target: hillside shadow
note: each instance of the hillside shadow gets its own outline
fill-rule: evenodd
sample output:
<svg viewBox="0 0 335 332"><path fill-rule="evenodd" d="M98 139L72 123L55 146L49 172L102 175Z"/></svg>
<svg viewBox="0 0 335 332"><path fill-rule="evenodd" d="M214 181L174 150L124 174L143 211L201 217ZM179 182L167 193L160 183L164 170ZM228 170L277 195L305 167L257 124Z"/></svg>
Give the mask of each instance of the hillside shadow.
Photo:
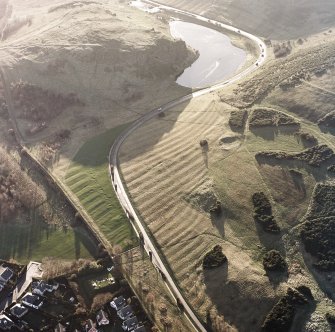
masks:
<svg viewBox="0 0 335 332"><path fill-rule="evenodd" d="M266 164L272 166L280 166L288 171L291 169L303 169L317 181L317 182L326 180L327 176L329 175L327 171L327 167L333 164L335 160L330 160L323 162L321 166L310 166L305 162L298 160L287 160L289 159L284 160L276 159L271 157L257 156L256 154L255 159L259 165ZM297 185L299 185L299 179L296 179Z"/></svg>
<svg viewBox="0 0 335 332"><path fill-rule="evenodd" d="M98 167L107 163L110 150L117 137L118 137L138 119L144 115L140 114L135 120L113 128L111 128L100 134L87 140L79 149L75 156L68 155L66 151L62 153L66 157L70 158L74 163L85 166L92 167ZM136 142L143 142L139 149L134 150L133 149L129 155L122 146L121 151L122 161L127 161L136 157L149 151L161 140L162 136L168 134L172 129L182 111L176 112L172 109L164 112L164 115L158 115L142 125L131 134L126 140L135 139ZM150 137L145 130L146 126L150 125L155 121L155 130L150 130ZM182 109L186 108L189 102L183 102ZM191 88L185 92L185 95L191 92ZM176 117L175 114L179 114ZM172 116L169 114L173 113ZM145 140L143 139L145 135Z"/></svg>
<svg viewBox="0 0 335 332"><path fill-rule="evenodd" d="M67 235L67 232L74 232L73 249L73 256L80 258L80 250L76 249L78 245L86 248L86 249L92 257L97 257L97 248L85 230L73 229L70 228L65 230L55 226L50 226L39 220L31 221L25 224L11 223L13 224L0 224L0 252L1 258L8 260L12 258L23 261L32 259L41 253L41 245L45 250L44 257L52 257L59 252L54 252L53 244L56 242L62 250L66 247L71 248L71 244ZM68 258L66 257L57 257L60 258Z"/></svg>
<svg viewBox="0 0 335 332"><path fill-rule="evenodd" d="M265 313L267 313L277 300L266 297L262 297L261 301L257 294L248 294L248 291L253 292L254 285L246 283L244 279L238 280L230 280L229 275L229 266L230 262L228 260L228 264L216 269L210 270L204 270L205 293L208 295L219 314L224 316L225 322L234 324L236 328L239 332L259 331L263 321Z"/></svg>
<svg viewBox="0 0 335 332"><path fill-rule="evenodd" d="M252 133L256 136L268 141L274 141L277 136L282 135L291 136L298 131L300 127L299 126L295 126L291 125L293 126L272 126L256 127L252 127L252 126L249 128L251 133Z"/></svg>
<svg viewBox="0 0 335 332"><path fill-rule="evenodd" d="M334 136L335 136L335 128L333 127L326 126L324 125L320 125L318 126L321 131L321 132L330 134Z"/></svg>

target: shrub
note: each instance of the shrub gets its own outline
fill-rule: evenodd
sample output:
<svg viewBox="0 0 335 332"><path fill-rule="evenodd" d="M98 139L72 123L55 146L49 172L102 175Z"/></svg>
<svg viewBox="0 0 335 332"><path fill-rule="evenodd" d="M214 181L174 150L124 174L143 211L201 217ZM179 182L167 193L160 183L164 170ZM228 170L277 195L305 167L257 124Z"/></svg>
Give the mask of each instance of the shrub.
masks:
<svg viewBox="0 0 335 332"><path fill-rule="evenodd" d="M277 233L280 232L280 228L272 214L272 209L270 201L268 199L263 192L258 192L253 195L252 198L253 203L254 207L254 217L255 221L259 223L265 231L273 233Z"/></svg>
<svg viewBox="0 0 335 332"><path fill-rule="evenodd" d="M304 285L302 285L297 287L296 286L296 290L300 292L298 293L301 293L305 298L310 300L314 300L314 298L310 289L310 288Z"/></svg>
<svg viewBox="0 0 335 332"><path fill-rule="evenodd" d="M335 125L335 111L333 111L329 113L325 115L325 116L318 120L318 122L317 122L319 126L332 127L334 127Z"/></svg>
<svg viewBox="0 0 335 332"><path fill-rule="evenodd" d="M327 320L330 324L335 325L335 315L332 313L327 312L325 316Z"/></svg>
<svg viewBox="0 0 335 332"><path fill-rule="evenodd" d="M200 140L200 143L199 143L201 147L207 147L208 145L208 141L205 139Z"/></svg>
<svg viewBox="0 0 335 332"><path fill-rule="evenodd" d="M335 173L335 165L331 165L327 168L328 172Z"/></svg>
<svg viewBox="0 0 335 332"><path fill-rule="evenodd" d="M306 250L318 260L314 265L317 269L325 271L335 271L335 243L333 239L335 238L335 186L319 184L315 188L309 213L306 220L303 224L300 234Z"/></svg>
<svg viewBox="0 0 335 332"><path fill-rule="evenodd" d="M223 254L222 249L223 248L219 245L216 245L211 251L206 254L203 260L203 268L206 269L211 269L216 268L221 266L225 263L227 262L227 257Z"/></svg>
<svg viewBox="0 0 335 332"><path fill-rule="evenodd" d="M291 288L288 288L287 294L278 301L274 306L266 317L264 322L262 326L262 331L267 332L284 332L289 331L291 326L298 306L303 305L308 303L307 299L299 292Z"/></svg>
<svg viewBox="0 0 335 332"><path fill-rule="evenodd" d="M317 138L313 135L307 132L301 131L297 132L294 135L300 139L301 139L302 143L306 145L308 144L310 145L314 145L318 144L318 142Z"/></svg>
<svg viewBox="0 0 335 332"><path fill-rule="evenodd" d="M239 130L244 129L245 124L247 119L247 116L248 114L246 110L235 110L230 113L229 123L230 127L234 130Z"/></svg>
<svg viewBox="0 0 335 332"><path fill-rule="evenodd" d="M256 154L256 158L273 158L279 160L297 160L305 162L314 167L319 167L323 163L334 158L334 154L333 150L326 145L317 145L298 153L274 152L259 152Z"/></svg>
<svg viewBox="0 0 335 332"><path fill-rule="evenodd" d="M250 127L254 127L275 126L286 126L290 125L299 126L299 123L292 117L281 112L280 112L273 110L258 108L260 109L255 109L252 113L249 123Z"/></svg>
<svg viewBox="0 0 335 332"><path fill-rule="evenodd" d="M286 271L287 269L287 264L285 260L278 251L274 250L271 250L265 254L263 258L263 265L265 270L268 271Z"/></svg>

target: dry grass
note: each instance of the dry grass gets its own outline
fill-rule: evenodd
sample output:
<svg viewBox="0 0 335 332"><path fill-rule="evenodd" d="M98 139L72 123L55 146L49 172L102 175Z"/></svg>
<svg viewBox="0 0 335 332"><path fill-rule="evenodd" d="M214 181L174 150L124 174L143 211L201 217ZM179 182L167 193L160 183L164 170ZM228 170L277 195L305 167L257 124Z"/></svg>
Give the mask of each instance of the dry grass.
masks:
<svg viewBox="0 0 335 332"><path fill-rule="evenodd" d="M160 275L149 260L148 256L142 254L140 248L136 248L122 256L122 268L124 272L131 280L131 282L137 294L146 305L150 315L156 325L162 330L164 330L164 323L167 317L172 321L172 328L168 331L192 331L192 328L189 322L184 315L182 315L176 304L176 300L171 295Z"/></svg>

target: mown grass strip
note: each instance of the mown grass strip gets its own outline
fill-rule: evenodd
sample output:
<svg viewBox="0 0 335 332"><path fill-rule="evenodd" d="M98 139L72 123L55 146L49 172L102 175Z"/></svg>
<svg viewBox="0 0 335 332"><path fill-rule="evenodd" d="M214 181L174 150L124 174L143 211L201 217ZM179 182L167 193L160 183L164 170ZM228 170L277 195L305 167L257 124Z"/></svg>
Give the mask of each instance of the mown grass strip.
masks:
<svg viewBox="0 0 335 332"><path fill-rule="evenodd" d="M113 190L108 171L108 157L109 151L115 139L127 125L126 124L111 129L87 141L79 150L75 156L72 164L69 168L66 175L65 182L67 185L78 198L86 210L94 220L101 231L112 245L120 245L124 249L128 248L136 244L137 240L132 228L121 207Z"/></svg>

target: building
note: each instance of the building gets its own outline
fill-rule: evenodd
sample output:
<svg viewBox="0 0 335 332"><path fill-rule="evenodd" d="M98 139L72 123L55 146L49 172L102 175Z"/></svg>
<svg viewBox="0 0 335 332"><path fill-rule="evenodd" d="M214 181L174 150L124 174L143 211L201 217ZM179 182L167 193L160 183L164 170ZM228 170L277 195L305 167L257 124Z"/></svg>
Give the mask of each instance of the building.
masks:
<svg viewBox="0 0 335 332"><path fill-rule="evenodd" d="M33 282L32 285L32 293L36 295L44 296L45 292L47 291L46 284L44 281L41 281L37 282Z"/></svg>
<svg viewBox="0 0 335 332"><path fill-rule="evenodd" d="M66 328L60 323L58 323L55 328L54 331L57 332L66 332Z"/></svg>
<svg viewBox="0 0 335 332"><path fill-rule="evenodd" d="M134 332L146 332L146 330L144 326L138 326L140 327L136 327L134 330Z"/></svg>
<svg viewBox="0 0 335 332"><path fill-rule="evenodd" d="M110 324L109 323L109 320L107 316L107 315L103 309L101 309L98 313L96 319L99 326L106 325Z"/></svg>
<svg viewBox="0 0 335 332"><path fill-rule="evenodd" d="M38 295L42 296L46 293L44 292L48 292L50 293L57 289L58 289L59 285L58 283L49 284L43 281L39 281L37 282L33 282L32 285L32 293Z"/></svg>
<svg viewBox="0 0 335 332"><path fill-rule="evenodd" d="M134 315L134 313L130 305L128 305L118 311L117 314L122 320L125 320L129 318Z"/></svg>
<svg viewBox="0 0 335 332"><path fill-rule="evenodd" d="M40 309L43 304L43 300L39 297L38 296L31 293L27 293L22 299L22 303L27 306L36 309Z"/></svg>
<svg viewBox="0 0 335 332"><path fill-rule="evenodd" d="M95 326L94 322L90 319L86 322L85 327L85 332L98 332L98 331L95 327Z"/></svg>
<svg viewBox="0 0 335 332"><path fill-rule="evenodd" d="M111 307L117 310L117 311L121 309L126 305L126 301L124 297L122 296L117 297L119 298L114 298L110 303Z"/></svg>
<svg viewBox="0 0 335 332"><path fill-rule="evenodd" d="M127 319L128 320L123 321L122 325L122 329L126 331L133 331L138 325L138 320L136 316L132 317Z"/></svg>
<svg viewBox="0 0 335 332"><path fill-rule="evenodd" d="M10 268L1 266L0 269L0 282L4 284L8 283L8 281L12 278L14 274L12 270Z"/></svg>
<svg viewBox="0 0 335 332"><path fill-rule="evenodd" d="M11 329L14 325L13 321L7 317L8 316L2 314L1 316L0 314L0 330L2 331L11 330Z"/></svg>
<svg viewBox="0 0 335 332"><path fill-rule="evenodd" d="M23 317L28 311L29 311L27 307L23 306L20 304L15 304L10 310L11 314L16 317L19 318Z"/></svg>

